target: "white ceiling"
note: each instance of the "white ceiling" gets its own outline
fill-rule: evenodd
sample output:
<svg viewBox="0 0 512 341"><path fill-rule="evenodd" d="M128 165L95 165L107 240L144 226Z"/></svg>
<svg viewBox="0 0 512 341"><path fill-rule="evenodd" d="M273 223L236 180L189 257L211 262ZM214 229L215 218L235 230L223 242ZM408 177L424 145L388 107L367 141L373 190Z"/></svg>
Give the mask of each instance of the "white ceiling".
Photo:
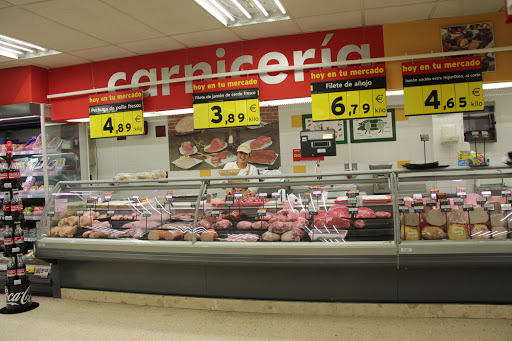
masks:
<svg viewBox="0 0 512 341"><path fill-rule="evenodd" d="M78 64L172 50L268 37L355 27L499 12L504 10L504 0L281 0L292 20L227 28L192 0L0 0L0 33L62 52L61 54L19 61L0 56L0 69L26 65L34 65L49 69Z"/></svg>

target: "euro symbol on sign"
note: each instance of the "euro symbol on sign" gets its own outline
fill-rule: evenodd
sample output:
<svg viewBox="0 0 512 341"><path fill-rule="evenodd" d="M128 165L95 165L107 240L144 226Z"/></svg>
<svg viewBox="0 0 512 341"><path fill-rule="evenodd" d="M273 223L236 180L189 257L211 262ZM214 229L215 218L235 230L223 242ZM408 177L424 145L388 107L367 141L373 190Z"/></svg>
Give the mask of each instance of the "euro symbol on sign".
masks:
<svg viewBox="0 0 512 341"><path fill-rule="evenodd" d="M135 118L136 123L137 122L140 122L141 118L140 114L139 116L138 114Z"/></svg>
<svg viewBox="0 0 512 341"><path fill-rule="evenodd" d="M474 88L472 91L473 95L478 96L480 96L480 89L478 88Z"/></svg>
<svg viewBox="0 0 512 341"><path fill-rule="evenodd" d="M256 105L254 104L250 106L250 110L253 112L257 111L256 110Z"/></svg>
<svg viewBox="0 0 512 341"><path fill-rule="evenodd" d="M382 95L378 95L376 98L377 102L382 103L383 101L383 96Z"/></svg>

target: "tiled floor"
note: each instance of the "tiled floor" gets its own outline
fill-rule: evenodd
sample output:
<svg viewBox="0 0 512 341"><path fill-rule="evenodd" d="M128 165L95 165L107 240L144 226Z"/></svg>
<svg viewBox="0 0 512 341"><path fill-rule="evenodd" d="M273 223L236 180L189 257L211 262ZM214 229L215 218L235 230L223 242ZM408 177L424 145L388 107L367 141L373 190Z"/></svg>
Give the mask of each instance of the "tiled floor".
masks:
<svg viewBox="0 0 512 341"><path fill-rule="evenodd" d="M13 315L0 315L0 340L130 340L236 340L240 341L259 340L440 340L512 340L512 319L496 319L424 318L349 317L337 316L318 316L212 311L110 303L103 303L38 297L32 299L41 304L38 308L29 312ZM0 294L0 302L5 302L5 297Z"/></svg>

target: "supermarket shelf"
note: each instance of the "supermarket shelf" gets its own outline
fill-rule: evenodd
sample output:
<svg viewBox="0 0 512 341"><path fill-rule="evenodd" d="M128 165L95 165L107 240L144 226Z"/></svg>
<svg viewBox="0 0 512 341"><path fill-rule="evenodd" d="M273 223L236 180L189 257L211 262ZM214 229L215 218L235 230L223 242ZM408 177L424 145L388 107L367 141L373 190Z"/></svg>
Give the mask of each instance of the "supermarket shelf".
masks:
<svg viewBox="0 0 512 341"><path fill-rule="evenodd" d="M23 150L21 151L13 151L12 154L13 156L28 155L37 155L41 156L42 154L42 150ZM47 154L68 154L70 153L65 153L57 152L59 151L55 148L52 149L50 148L47 149ZM6 152L0 152L0 156L6 156Z"/></svg>
<svg viewBox="0 0 512 341"><path fill-rule="evenodd" d="M24 218L25 220L30 221L28 220L33 221L37 221L41 220L41 216L35 215L25 215Z"/></svg>
<svg viewBox="0 0 512 341"><path fill-rule="evenodd" d="M43 193L20 193L20 196L22 199L27 198L25 199L40 198L45 198L45 194Z"/></svg>
<svg viewBox="0 0 512 341"><path fill-rule="evenodd" d="M37 238L35 237L26 237L23 239L27 242L33 242L37 241ZM0 241L3 241L4 239L4 237L2 236L0 236Z"/></svg>

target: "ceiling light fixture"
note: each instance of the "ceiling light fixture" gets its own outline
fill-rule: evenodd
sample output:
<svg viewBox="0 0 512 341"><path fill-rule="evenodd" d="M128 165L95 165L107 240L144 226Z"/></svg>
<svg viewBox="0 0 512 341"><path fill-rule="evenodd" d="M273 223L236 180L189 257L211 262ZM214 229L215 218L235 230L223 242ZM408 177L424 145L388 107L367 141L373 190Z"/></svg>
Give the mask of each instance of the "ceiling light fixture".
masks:
<svg viewBox="0 0 512 341"><path fill-rule="evenodd" d="M291 19L286 13L286 10L280 0L205 0L193 0L202 7L218 20L228 27L232 27L253 24L258 24L275 21Z"/></svg>
<svg viewBox="0 0 512 341"><path fill-rule="evenodd" d="M237 7L247 18L248 19L252 19L252 17L242 5L236 0L231 0Z"/></svg>
<svg viewBox="0 0 512 341"><path fill-rule="evenodd" d="M253 3L256 4L256 5L261 12L262 12L265 17L268 17L269 15L268 13L259 1L260 0L252 0Z"/></svg>
<svg viewBox="0 0 512 341"><path fill-rule="evenodd" d="M236 20L235 19L230 13L215 0L210 0L211 3L226 16L232 21Z"/></svg>
<svg viewBox="0 0 512 341"><path fill-rule="evenodd" d="M283 15L286 14L286 11L283 6L279 0L274 0L275 3Z"/></svg>
<svg viewBox="0 0 512 341"><path fill-rule="evenodd" d="M53 50L37 45L14 38L1 34L0 35L0 55L15 59L24 59L56 54L61 52Z"/></svg>

